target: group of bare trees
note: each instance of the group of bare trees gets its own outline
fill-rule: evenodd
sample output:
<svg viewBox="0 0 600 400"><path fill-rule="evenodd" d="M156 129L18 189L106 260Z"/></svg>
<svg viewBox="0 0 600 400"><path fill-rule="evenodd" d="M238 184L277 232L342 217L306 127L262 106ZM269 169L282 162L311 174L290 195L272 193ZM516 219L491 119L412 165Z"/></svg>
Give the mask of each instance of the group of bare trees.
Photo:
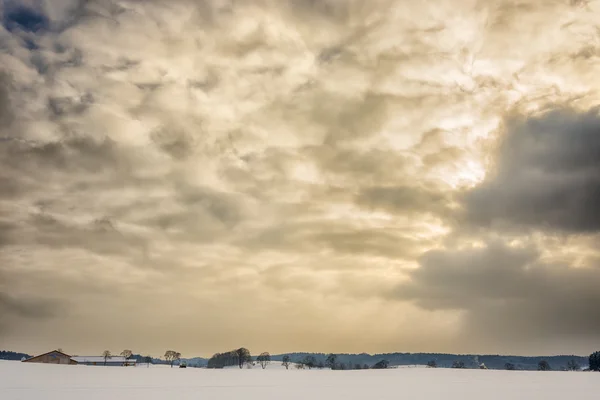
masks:
<svg viewBox="0 0 600 400"><path fill-rule="evenodd" d="M569 371L577 371L581 370L580 364L575 360L570 360L567 364L563 369ZM538 371L551 371L552 369L547 360L542 360L538 362L537 367ZM451 368L462 369L467 368L466 364L462 361L454 361ZM508 362L503 366L505 370L513 371L517 369L517 367L514 363ZM433 360L429 362L428 361L427 366L431 368L436 368L437 364L435 360ZM482 364L479 369L488 369Z"/></svg>
<svg viewBox="0 0 600 400"><path fill-rule="evenodd" d="M330 353L326 358L324 365L322 367L322 362L317 363L317 368L321 368L325 367L329 368L333 370L346 370L363 369L367 369L370 367L367 365L362 365L358 363L353 364L349 362L345 364L341 362L338 362L337 355L332 353Z"/></svg>
<svg viewBox="0 0 600 400"><path fill-rule="evenodd" d="M181 353L171 350L167 350L164 356L165 360L170 364L171 368L175 362L181 360ZM130 349L125 349L119 354L127 360L133 357L133 353ZM104 359L104 365L106 365L107 361L113 357L113 356L110 350L106 350L101 354ZM144 362L148 364L148 367L152 362L152 357L148 355L140 359Z"/></svg>
<svg viewBox="0 0 600 400"><path fill-rule="evenodd" d="M268 364L270 363L271 359L271 357L269 353L267 352L262 352L257 358L257 362L261 365L262 369L265 369Z"/></svg>
<svg viewBox="0 0 600 400"><path fill-rule="evenodd" d="M253 366L252 357L250 351L246 348L243 347L223 353L216 353L209 359L207 367L210 368L223 368L229 366L233 366L237 365L240 369L244 367L244 365ZM256 357L256 361L264 370L271 361L271 356L268 352L264 352ZM290 362L288 356L287 362L283 364L288 368Z"/></svg>
<svg viewBox="0 0 600 400"><path fill-rule="evenodd" d="M338 362L338 356L332 353L326 356L325 362L318 360L314 355L308 355L295 363L297 369L311 369L315 368L319 369L328 368L334 370L358 370L374 368L375 369L381 369L388 368L389 364L388 360L382 360L375 364L371 367L366 364L354 363L350 361L346 363L342 362ZM287 355L282 358L282 365L287 369L291 362L291 358Z"/></svg>
<svg viewBox="0 0 600 400"><path fill-rule="evenodd" d="M106 365L107 361L112 358L112 354L110 350L107 350L103 351L102 356L104 359L104 365ZM131 358L133 354L131 350L125 349L119 354L126 359L126 360Z"/></svg>
<svg viewBox="0 0 600 400"><path fill-rule="evenodd" d="M223 353L216 353L209 359L207 367L210 368L223 368L229 366L233 366L237 365L241 369L247 364L252 362L252 358L250 352L247 348L242 347L235 350L233 350ZM268 357L268 361L269 362L265 361L265 368L267 363L270 362L270 354ZM261 356L264 354L269 354L267 353L262 353Z"/></svg>

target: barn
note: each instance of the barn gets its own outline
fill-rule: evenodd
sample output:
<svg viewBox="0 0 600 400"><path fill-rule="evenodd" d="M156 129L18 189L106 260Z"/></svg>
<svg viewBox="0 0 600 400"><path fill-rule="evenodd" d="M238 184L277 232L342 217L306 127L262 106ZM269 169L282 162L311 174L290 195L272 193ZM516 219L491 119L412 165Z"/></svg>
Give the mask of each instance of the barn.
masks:
<svg viewBox="0 0 600 400"><path fill-rule="evenodd" d="M73 364L77 364L70 356L58 350L54 350L28 359L23 360L23 362L39 363L56 364L62 364L66 365Z"/></svg>
<svg viewBox="0 0 600 400"><path fill-rule="evenodd" d="M23 360L23 362L55 364L72 365L87 365L110 366L136 366L136 359L127 359L121 356L113 356L105 358L102 356L71 356L57 350L54 350L28 359Z"/></svg>

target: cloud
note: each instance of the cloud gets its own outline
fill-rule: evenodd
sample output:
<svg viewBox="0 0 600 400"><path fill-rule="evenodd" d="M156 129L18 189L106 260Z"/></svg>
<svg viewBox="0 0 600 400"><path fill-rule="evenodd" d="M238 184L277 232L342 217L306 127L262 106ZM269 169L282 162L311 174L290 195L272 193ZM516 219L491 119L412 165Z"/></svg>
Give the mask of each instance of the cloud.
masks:
<svg viewBox="0 0 600 400"><path fill-rule="evenodd" d="M444 214L448 210L451 201L446 194L439 191L434 190L417 186L398 186L394 187L375 187L367 188L360 193L357 198L358 203L368 207L381 208L390 210L394 213L404 213L419 212L439 214Z"/></svg>
<svg viewBox="0 0 600 400"><path fill-rule="evenodd" d="M467 247L459 249L444 249L427 252L419 260L420 267L410 272L410 282L399 285L393 292L396 298L413 301L421 307L430 310L457 310L466 312L464 334L472 334L473 340L504 349L508 348L507 341L516 340L527 341L532 338L543 337L548 341L556 338L577 337L588 344L600 327L600 323L595 306L600 300L595 284L600 278L600 266L597 261L583 267L575 268L563 263L543 259L538 249L534 245L510 246L500 241L491 241L480 247Z"/></svg>
<svg viewBox="0 0 600 400"><path fill-rule="evenodd" d="M20 325L25 321L39 321L50 320L55 317L66 312L66 303L54 294L49 296L30 293L15 292L14 287L10 288L12 275L3 268L0 271L0 316L0 334L4 335L8 333L18 331ZM0 248L3 246L0 241Z"/></svg>
<svg viewBox="0 0 600 400"><path fill-rule="evenodd" d="M0 308L5 319L6 318L11 315L28 318L45 318L53 316L55 313L55 305L51 303L51 301L47 299L42 300L29 298L16 298L0 293Z"/></svg>
<svg viewBox="0 0 600 400"><path fill-rule="evenodd" d="M542 150L490 153L489 146L508 108L526 116L551 104L568 104L578 110L590 109L598 101L596 3L573 7L567 1L439 1L433 8L414 1L310 0L271 1L187 0L62 0L3 1L0 34L0 263L7 299L28 299L27 293L64 301L69 312L34 322L20 317L14 327L27 335L3 334L2 340L17 349L36 342L38 350L69 340L79 353L129 346L129 340L154 353L178 341L179 351L206 354L243 343L276 351L343 345L358 351L396 350L409 343L414 351L467 351L472 342L454 336L461 326L460 310L433 311L381 296L419 265L419 255L431 249L464 245L503 232L491 220L540 228L542 215L523 211L517 197L502 197L501 184L539 205L550 204L532 188L515 187L504 175L485 170L489 160L498 156L497 164L541 168L562 212L547 206L549 227L537 236L562 232L571 239L563 252L588 260L593 249L589 235L584 240L569 233L594 232L581 218L570 224L567 212L594 216L586 206L576 209L560 194L569 189L589 200L593 163L568 168L576 178L560 180L544 160L559 156L563 146L581 160L584 152L555 132ZM511 134L513 129L529 132L527 118L513 118L504 142L526 146L532 142ZM577 130L596 117L564 111L558 119ZM539 252L557 261L562 250L540 239ZM560 126L546 115L529 119L546 128ZM106 328L125 321L135 328L125 333ZM468 230L458 210L464 205L470 225L484 229ZM531 230L516 229L515 240L530 240ZM183 320L190 329L173 331L169 327ZM424 344L422 329L430 329ZM519 219L502 211L509 208ZM381 326L364 334L368 326Z"/></svg>
<svg viewBox="0 0 600 400"><path fill-rule="evenodd" d="M0 122L3 127L7 127L11 124L13 117L10 100L11 87L10 77L8 74L4 73L0 75Z"/></svg>
<svg viewBox="0 0 600 400"><path fill-rule="evenodd" d="M568 109L555 109L538 116L526 117L515 116L508 119L498 152L494 171L489 173L485 181L467 194L465 198L465 205L469 219L476 224L489 226L495 223L505 223L530 228L584 233L600 231L600 212L597 205L600 200L600 112L595 108L584 113Z"/></svg>

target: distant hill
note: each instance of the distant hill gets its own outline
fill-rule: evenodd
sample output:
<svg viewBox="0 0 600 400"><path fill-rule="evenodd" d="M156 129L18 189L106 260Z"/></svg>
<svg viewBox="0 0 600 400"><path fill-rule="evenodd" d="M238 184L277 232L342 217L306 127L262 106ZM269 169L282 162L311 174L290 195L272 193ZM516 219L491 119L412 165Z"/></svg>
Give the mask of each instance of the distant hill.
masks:
<svg viewBox="0 0 600 400"><path fill-rule="evenodd" d="M339 363L366 364L371 366L381 360L388 360L391 366L418 365L425 365L430 361L434 360L440 368L449 367L456 361L463 361L467 368L478 368L482 362L489 369L505 369L506 363L511 363L519 370L537 370L538 364L541 360L546 360L555 371L565 369L568 362L573 359L583 368L588 367L588 357L570 355L526 357L522 356L488 355L468 355L433 353L394 353L372 354L362 353L360 354L337 354L337 359ZM314 356L319 361L325 361L327 355L322 353L287 353L270 356L273 361L281 361L284 355L289 355L292 361L300 361L308 355Z"/></svg>
<svg viewBox="0 0 600 400"><path fill-rule="evenodd" d="M130 357L135 360L139 363L145 363L145 356L138 354L134 354ZM166 361L161 359L152 357L152 364L166 364Z"/></svg>
<svg viewBox="0 0 600 400"><path fill-rule="evenodd" d="M0 351L0 360L10 360L19 361L23 359L24 358L30 358L33 356L23 353L21 353L9 351Z"/></svg>
<svg viewBox="0 0 600 400"><path fill-rule="evenodd" d="M181 360L186 362L187 366L194 367L204 367L207 365L208 359L200 357L195 357L193 358L181 358L183 359Z"/></svg>

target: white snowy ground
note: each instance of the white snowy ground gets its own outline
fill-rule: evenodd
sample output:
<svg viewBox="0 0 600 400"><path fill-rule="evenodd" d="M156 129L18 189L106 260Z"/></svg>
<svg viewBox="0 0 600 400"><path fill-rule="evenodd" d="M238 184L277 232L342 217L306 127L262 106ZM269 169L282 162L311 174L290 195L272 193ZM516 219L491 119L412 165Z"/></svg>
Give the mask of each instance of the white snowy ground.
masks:
<svg viewBox="0 0 600 400"><path fill-rule="evenodd" d="M326 370L285 370L276 365L266 369L243 369L213 370L189 368L185 369L162 367L97 367L32 364L5 361L0 363L0 400L29 399L66 400L74 399L99 400L125 399L129 400L202 399L210 400L227 399L263 400L350 399L469 400L473 399L482 400L563 400L571 398L594 398L594 394L600 393L600 374L588 372L534 372L408 368L384 370L334 371Z"/></svg>

